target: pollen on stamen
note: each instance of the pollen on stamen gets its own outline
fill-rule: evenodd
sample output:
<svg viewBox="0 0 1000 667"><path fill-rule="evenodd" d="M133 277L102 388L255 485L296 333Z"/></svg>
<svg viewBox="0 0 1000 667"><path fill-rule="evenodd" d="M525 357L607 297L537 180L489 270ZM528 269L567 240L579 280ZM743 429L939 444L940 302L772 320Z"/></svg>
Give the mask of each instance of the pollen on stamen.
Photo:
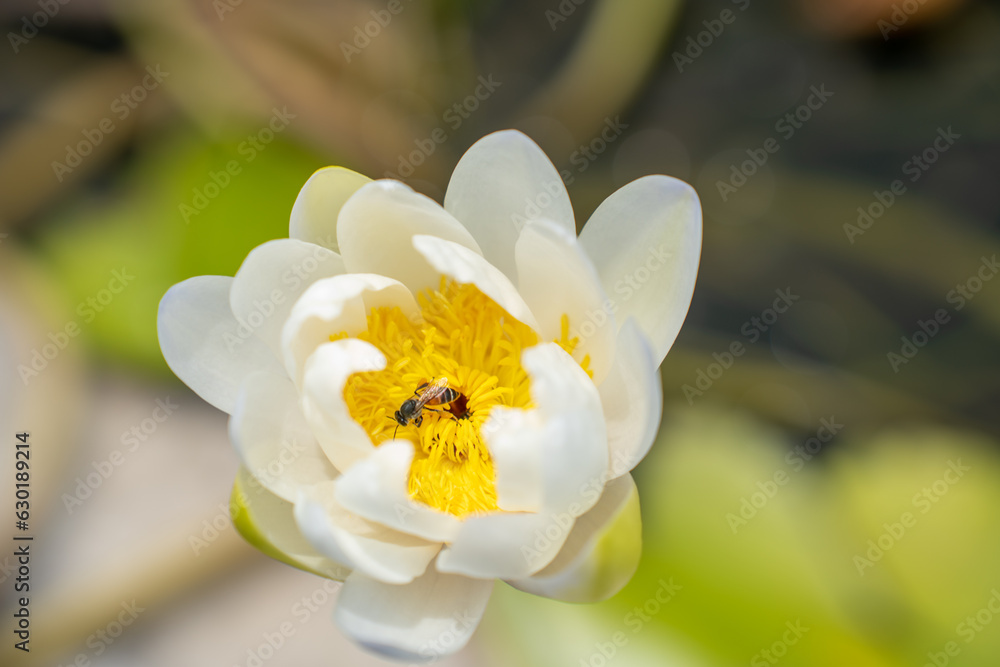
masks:
<svg viewBox="0 0 1000 667"><path fill-rule="evenodd" d="M344 397L353 418L366 429L376 446L394 437L412 441L416 448L407 485L412 499L457 516L498 510L493 463L481 431L493 407L531 408L530 379L520 363L522 351L540 342L533 329L515 319L471 284L459 284L443 277L438 289L419 293L420 321L410 321L398 307L372 308L367 318L368 330L356 336L378 348L388 359L385 370L354 373L345 384ZM407 399L420 397L420 386L443 379L447 379L447 387L460 394L465 403L461 419L447 409L448 404L429 404L423 409L420 427L413 420L403 426L391 418ZM563 316L558 344L572 355L580 340L570 336L569 317ZM347 337L346 331L330 336L331 341ZM579 363L590 374L588 356Z"/></svg>

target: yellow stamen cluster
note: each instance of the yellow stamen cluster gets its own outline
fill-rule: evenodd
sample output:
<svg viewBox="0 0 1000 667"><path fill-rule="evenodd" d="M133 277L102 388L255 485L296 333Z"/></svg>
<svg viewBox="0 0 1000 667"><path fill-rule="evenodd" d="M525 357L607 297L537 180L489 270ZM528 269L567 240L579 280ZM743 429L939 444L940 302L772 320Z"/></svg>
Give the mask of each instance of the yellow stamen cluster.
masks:
<svg viewBox="0 0 1000 667"><path fill-rule="evenodd" d="M388 359L385 370L352 374L345 385L344 396L352 417L369 433L375 446L392 438L407 439L417 444L409 478L409 493L413 499L457 516L497 510L494 469L490 455L480 431L494 406L531 408L529 376L520 364L522 350L539 343L536 332L510 315L471 284L458 284L443 278L439 288L418 295L421 317L417 323L407 319L399 308L373 308L367 317L368 329L356 337L377 347ZM428 405L422 412L422 425L399 426L392 416L408 398L416 398L418 386L445 377L449 388L459 392L465 400L465 411L460 410L461 400L449 405ZM568 317L563 316L561 337L556 342L572 354L579 340L570 336ZM331 336L332 340L346 337L346 332ZM586 357L581 364L586 371L589 361Z"/></svg>

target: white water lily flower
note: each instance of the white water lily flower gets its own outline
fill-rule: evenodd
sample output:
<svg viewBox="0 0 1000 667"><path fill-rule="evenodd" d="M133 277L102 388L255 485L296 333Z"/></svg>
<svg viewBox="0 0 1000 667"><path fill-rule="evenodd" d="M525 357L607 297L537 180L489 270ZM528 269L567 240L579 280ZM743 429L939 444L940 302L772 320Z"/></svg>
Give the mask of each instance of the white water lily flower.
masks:
<svg viewBox="0 0 1000 667"><path fill-rule="evenodd" d="M171 287L159 306L158 329L163 354L172 370L206 401L230 414L230 435L243 464L234 493L234 521L248 540L278 559L344 582L334 616L344 632L369 650L397 659L428 660L462 648L477 625L497 578L530 593L568 601L593 601L617 593L635 571L641 546L638 498L629 472L653 442L662 409L658 366L678 333L692 297L701 245L701 204L691 186L667 176L646 176L616 191L596 210L578 238L571 203L558 173L538 146L516 130L487 135L465 153L451 178L443 207L395 180L374 181L341 167L321 168L306 182L291 211L290 238L268 242L251 251L234 278L201 275Z"/></svg>

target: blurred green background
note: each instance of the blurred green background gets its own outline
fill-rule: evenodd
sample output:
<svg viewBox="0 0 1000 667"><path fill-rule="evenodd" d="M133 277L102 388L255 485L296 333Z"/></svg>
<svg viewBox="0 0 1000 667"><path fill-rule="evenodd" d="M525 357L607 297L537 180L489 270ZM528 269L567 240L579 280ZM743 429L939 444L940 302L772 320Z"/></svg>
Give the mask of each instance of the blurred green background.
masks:
<svg viewBox="0 0 1000 667"><path fill-rule="evenodd" d="M488 132L516 126L538 141L564 176L580 225L613 190L648 172L671 174L694 184L703 201L705 238L698 285L686 324L662 368L665 410L659 441L636 471L643 505L644 551L639 573L623 593L599 605L577 606L536 599L499 584L479 634L446 665L907 666L994 666L1000 658L1000 409L1000 280L993 281L1000 238L1000 3L953 0L495 1L425 0L378 1L158 0L9 0L0 10L7 42L0 70L0 415L5 437L31 430L34 446L33 651L27 654L0 647L2 665L382 665L346 643L328 617L334 595L321 580L271 561L244 544L229 526L225 504L237 463L227 441L225 416L204 404L172 376L161 358L155 334L156 303L171 284L198 274L232 275L251 247L285 235L295 194L315 168L338 163L374 177L395 175L440 201L452 167L468 146ZM11 561L4 548L2 602L13 605ZM4 489L14 472L4 456ZM290 619L294 632L274 635Z"/></svg>

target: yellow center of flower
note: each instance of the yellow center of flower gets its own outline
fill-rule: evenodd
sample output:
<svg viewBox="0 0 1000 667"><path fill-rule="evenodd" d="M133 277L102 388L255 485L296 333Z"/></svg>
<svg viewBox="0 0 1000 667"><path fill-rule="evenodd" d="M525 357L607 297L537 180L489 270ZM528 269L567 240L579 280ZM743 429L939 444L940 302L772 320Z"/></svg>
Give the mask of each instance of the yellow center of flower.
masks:
<svg viewBox="0 0 1000 667"><path fill-rule="evenodd" d="M356 337L377 347L388 359L385 370L360 372L349 376L343 395L353 418L367 431L376 446L394 437L412 440L416 445L408 482L410 496L415 500L457 516L497 510L494 467L481 430L494 406L531 408L530 379L520 362L522 351L540 342L534 330L515 319L471 284L459 284L443 278L439 290L429 290L417 296L422 318L418 323L407 318L399 308L373 308L367 318L368 330ZM420 426L415 420L401 426L393 417L408 399L418 399L428 385L443 380L453 392L429 402L421 411ZM564 314L558 344L571 354L579 341L569 335L569 319ZM589 374L589 356L580 363ZM345 332L331 336L331 341L347 337Z"/></svg>

